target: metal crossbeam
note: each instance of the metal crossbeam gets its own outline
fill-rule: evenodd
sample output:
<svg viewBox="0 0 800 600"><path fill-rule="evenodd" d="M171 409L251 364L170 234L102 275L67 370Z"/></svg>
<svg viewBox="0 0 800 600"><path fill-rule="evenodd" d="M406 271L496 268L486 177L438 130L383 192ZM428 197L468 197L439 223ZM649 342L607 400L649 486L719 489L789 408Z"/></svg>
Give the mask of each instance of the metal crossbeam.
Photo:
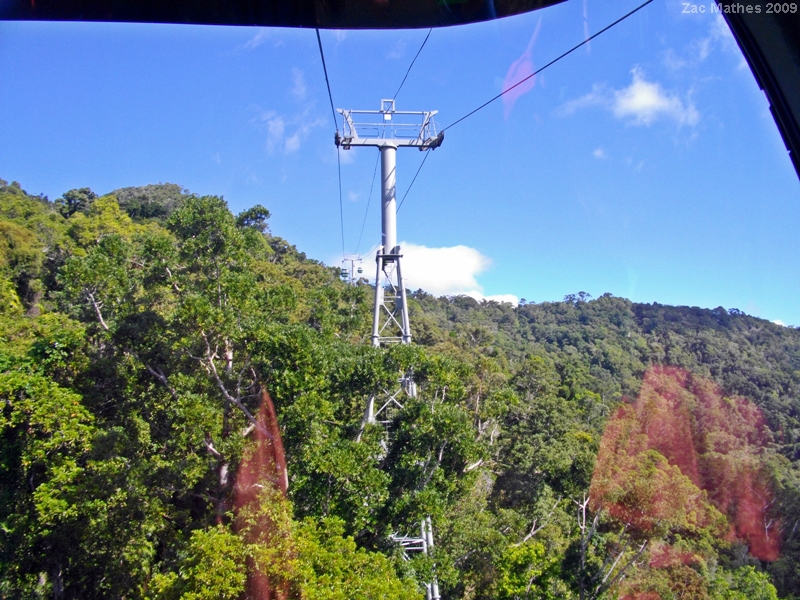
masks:
<svg viewBox="0 0 800 600"><path fill-rule="evenodd" d="M344 130L341 136L337 131L335 139L336 144L346 150L353 146L372 146L381 147L389 144L395 148L403 146L416 147L422 150L433 149L442 144L443 133L437 134L433 118L439 111L396 111L394 99L383 99L381 103L381 109L377 111L336 109L343 116Z"/></svg>

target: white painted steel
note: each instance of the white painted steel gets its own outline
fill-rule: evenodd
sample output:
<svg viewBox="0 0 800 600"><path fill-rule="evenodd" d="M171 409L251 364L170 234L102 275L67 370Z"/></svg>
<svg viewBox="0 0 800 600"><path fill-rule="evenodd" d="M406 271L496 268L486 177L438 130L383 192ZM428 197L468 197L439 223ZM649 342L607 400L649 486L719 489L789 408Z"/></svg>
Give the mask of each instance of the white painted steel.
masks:
<svg viewBox="0 0 800 600"><path fill-rule="evenodd" d="M379 255L383 253L383 249L379 247L376 259L376 267L375 290L373 314L373 325L371 341L374 347L380 347L380 311L383 304L383 288L381 284L381 275L383 268L383 258Z"/></svg>
<svg viewBox="0 0 800 600"><path fill-rule="evenodd" d="M397 254L396 213L396 147L387 144L380 146L381 162L382 194L382 243L385 254Z"/></svg>

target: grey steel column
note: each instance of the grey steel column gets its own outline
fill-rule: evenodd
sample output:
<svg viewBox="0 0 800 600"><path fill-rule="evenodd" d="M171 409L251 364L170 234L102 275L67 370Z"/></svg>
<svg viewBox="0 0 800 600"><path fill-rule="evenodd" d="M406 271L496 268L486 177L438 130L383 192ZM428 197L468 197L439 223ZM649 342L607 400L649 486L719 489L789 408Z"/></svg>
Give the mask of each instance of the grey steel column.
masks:
<svg viewBox="0 0 800 600"><path fill-rule="evenodd" d="M380 332L379 328L380 316L380 311L383 304L383 288L381 280L381 274L383 270L384 262L383 256L384 248L379 248L376 258L375 297L373 315L373 325L371 342L373 347L380 347Z"/></svg>
<svg viewBox="0 0 800 600"><path fill-rule="evenodd" d="M397 278L401 302L402 343L407 344L411 343L411 335L410 322L406 295L406 291L401 269L399 251L398 247L398 256L396 260Z"/></svg>
<svg viewBox="0 0 800 600"><path fill-rule="evenodd" d="M388 143L380 146L381 160L382 200L381 204L382 210L382 243L385 254L395 254L397 245L396 228L396 146Z"/></svg>

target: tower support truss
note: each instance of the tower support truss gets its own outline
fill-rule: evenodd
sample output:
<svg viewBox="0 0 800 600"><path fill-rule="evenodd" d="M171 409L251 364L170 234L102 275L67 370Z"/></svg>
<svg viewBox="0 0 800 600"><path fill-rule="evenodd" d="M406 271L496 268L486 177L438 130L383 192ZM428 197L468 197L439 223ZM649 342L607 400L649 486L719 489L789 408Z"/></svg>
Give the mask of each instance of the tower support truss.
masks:
<svg viewBox="0 0 800 600"><path fill-rule="evenodd" d="M372 336L371 340L374 347L395 343L411 343L411 330L407 307L406 290L402 274L400 249L397 243L396 226L396 147L387 143L380 146L382 190L381 209L382 236L381 245L376 256L376 278Z"/></svg>
<svg viewBox="0 0 800 600"><path fill-rule="evenodd" d="M420 535L419 537L394 534L390 536L392 540L399 544L403 549L403 556L404 560L409 560L408 552L421 552L425 554L430 554L433 549L433 534L432 525L430 517L425 517L420 524ZM435 577L432 582L425 584L426 590L426 600L440 600L440 595L437 581Z"/></svg>

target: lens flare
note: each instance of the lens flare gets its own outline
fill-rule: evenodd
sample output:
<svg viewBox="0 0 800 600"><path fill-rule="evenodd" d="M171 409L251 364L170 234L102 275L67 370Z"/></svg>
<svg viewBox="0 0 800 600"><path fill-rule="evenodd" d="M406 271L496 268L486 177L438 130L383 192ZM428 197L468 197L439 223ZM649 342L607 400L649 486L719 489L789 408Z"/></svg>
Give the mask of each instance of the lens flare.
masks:
<svg viewBox="0 0 800 600"><path fill-rule="evenodd" d="M505 78L503 85L503 90L510 90L502 96L504 107L504 115L507 120L514 105L519 98L534 88L536 79L535 76L514 87L513 86L527 77L531 76L534 72L534 67L532 59L532 52L539 34L541 23L540 19L525 51L510 67Z"/></svg>
<svg viewBox="0 0 800 600"><path fill-rule="evenodd" d="M779 522L773 512L774 498L770 476L761 459L762 450L771 442L771 433L759 408L745 398L725 397L714 382L678 367L652 367L646 374L638 398L634 403L620 407L605 429L591 485L593 510L605 509L612 517L646 534L668 529L675 531L707 528L731 541L741 540L747 543L751 554L764 561L776 561L780 551ZM661 544L651 549L651 568L665 568L699 561L691 552Z"/></svg>
<svg viewBox="0 0 800 600"><path fill-rule="evenodd" d="M272 544L279 538L285 538L283 531L286 527L287 501L285 497L288 487L288 479L284 449L281 438L275 408L268 393L262 388L261 395L261 404L253 431L254 441L246 450L236 478L234 505L238 530L248 543L279 547L278 543ZM251 557L248 561L247 597L256 600L286 600L289 596L289 586L287 577L275 577L273 573L281 571L281 565L262 564ZM289 562L290 556L281 556L284 552L278 552L275 558L279 562ZM276 506L264 506L265 501Z"/></svg>

